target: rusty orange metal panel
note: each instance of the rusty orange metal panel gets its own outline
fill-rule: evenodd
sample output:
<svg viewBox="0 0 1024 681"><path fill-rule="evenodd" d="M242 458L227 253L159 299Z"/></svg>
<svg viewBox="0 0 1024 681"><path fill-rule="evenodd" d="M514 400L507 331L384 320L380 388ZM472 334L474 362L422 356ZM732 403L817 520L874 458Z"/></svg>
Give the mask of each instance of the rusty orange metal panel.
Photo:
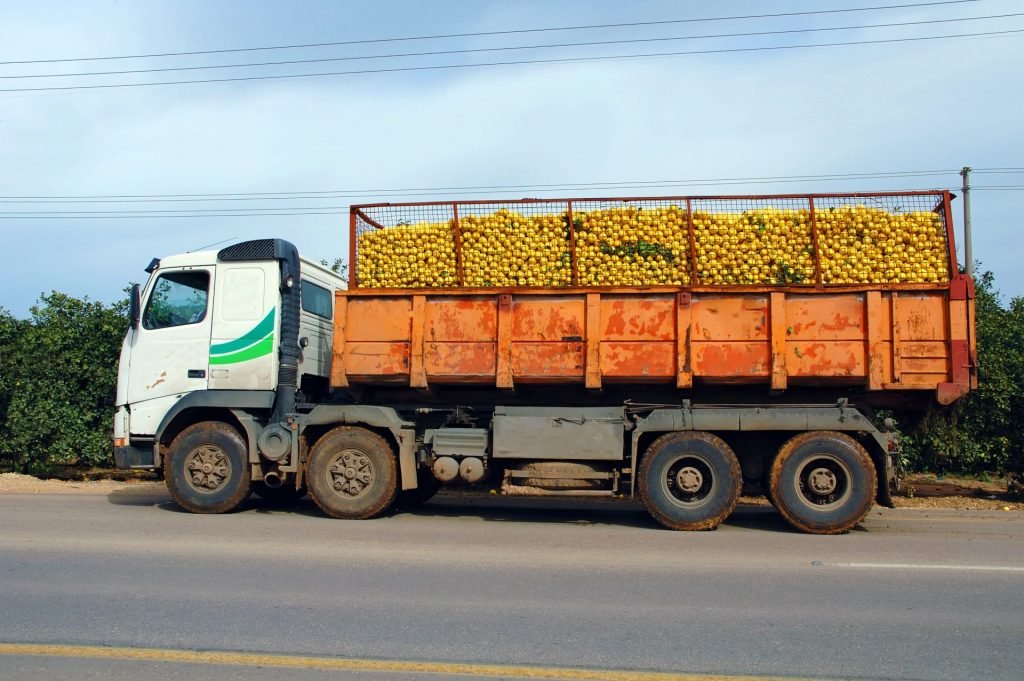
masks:
<svg viewBox="0 0 1024 681"><path fill-rule="evenodd" d="M346 347L346 336L348 300L347 296L335 294L335 302L331 372L331 385L338 387L348 387L349 383L344 364L344 354Z"/></svg>
<svg viewBox="0 0 1024 681"><path fill-rule="evenodd" d="M344 356L345 370L351 381L355 377L371 377L391 380L402 377L407 378L409 373L409 343L379 342L351 342L346 343L346 350Z"/></svg>
<svg viewBox="0 0 1024 681"><path fill-rule="evenodd" d="M504 389L511 389L514 385L513 378L512 353L513 317L512 295L508 294L499 294L498 299L498 322L497 327L498 337L496 351L496 387Z"/></svg>
<svg viewBox="0 0 1024 681"><path fill-rule="evenodd" d="M469 297L446 296L427 299L426 310L426 335L428 341L446 342L495 342L497 337L497 297Z"/></svg>
<svg viewBox="0 0 1024 681"><path fill-rule="evenodd" d="M584 346L582 342L513 342L511 348L511 359L512 373L516 381L524 381L543 382L568 379L584 379Z"/></svg>
<svg viewBox="0 0 1024 681"><path fill-rule="evenodd" d="M524 296L512 299L513 316L512 337L513 342L530 341L582 342L585 332L585 298L581 296Z"/></svg>
<svg viewBox="0 0 1024 681"><path fill-rule="evenodd" d="M903 341L902 354L904 360L912 358L936 358L946 360L949 356L946 341L938 340L940 341Z"/></svg>
<svg viewBox="0 0 1024 681"><path fill-rule="evenodd" d="M695 341L691 343L693 371L695 377L720 379L724 381L735 380L747 380L758 377L768 378L770 370L770 351L768 342L709 342Z"/></svg>
<svg viewBox="0 0 1024 681"><path fill-rule="evenodd" d="M366 297L350 298L348 303L347 340L351 342L376 342L393 341L410 342L411 335L412 296L381 297Z"/></svg>
<svg viewBox="0 0 1024 681"><path fill-rule="evenodd" d="M862 341L866 339L865 296L861 293L835 294L790 295L786 301L787 327L787 336L790 341L858 340Z"/></svg>
<svg viewBox="0 0 1024 681"><path fill-rule="evenodd" d="M949 302L949 335L950 339L968 339L968 325L969 321L968 306L969 301L965 300L953 300Z"/></svg>
<svg viewBox="0 0 1024 681"><path fill-rule="evenodd" d="M676 347L674 342L635 342L611 341L602 343L600 349L601 374L609 381L615 380L621 382L625 380L668 382L676 376Z"/></svg>
<svg viewBox="0 0 1024 681"><path fill-rule="evenodd" d="M604 295L601 299L601 336L603 341L671 341L675 339L675 309L676 297L672 295L635 295L631 296L617 295Z"/></svg>
<svg viewBox="0 0 1024 681"><path fill-rule="evenodd" d="M918 340L947 340L946 308L948 304L943 295L927 293L901 293L893 298L898 302L895 306L895 323L900 329L901 338L905 341Z"/></svg>
<svg viewBox="0 0 1024 681"><path fill-rule="evenodd" d="M426 373L424 367L424 341L425 337L424 328L427 320L425 312L426 302L425 295L415 295L413 301L411 319L410 366L410 375L409 382L411 387L418 388L424 388L428 386Z"/></svg>
<svg viewBox="0 0 1024 681"><path fill-rule="evenodd" d="M901 383L893 387L897 388L916 389L936 390L939 385L945 382L948 375L947 373L913 373L906 371L902 375Z"/></svg>
<svg viewBox="0 0 1024 681"><path fill-rule="evenodd" d="M882 301L882 294L878 291L870 291L865 294L865 318L867 341L867 361L868 389L874 391L881 390L886 378L884 366L884 360L886 348L884 341L887 330L882 324L881 318L884 307Z"/></svg>
<svg viewBox="0 0 1024 681"><path fill-rule="evenodd" d="M605 383L664 383L688 390L695 383L756 383L781 391L789 385L861 384L871 391L898 389L935 391L940 401L954 399L969 389L976 371L973 365L973 300L968 296L957 298L944 289L880 289L747 290L577 289L430 292L421 290L341 292L337 295L332 385L403 383L415 387L464 383L511 388L517 383L574 383L594 389Z"/></svg>
<svg viewBox="0 0 1024 681"><path fill-rule="evenodd" d="M886 384L886 387L893 384L898 385L901 381L901 376L902 364L901 360L902 352L902 330L897 312L899 304L899 294L894 291L890 293L891 345L891 369L890 373L892 384Z"/></svg>
<svg viewBox="0 0 1024 681"><path fill-rule="evenodd" d="M787 342L787 311L788 307L785 292L771 292L770 297L771 386L771 390L785 390L787 386L788 370L788 360L786 352Z"/></svg>
<svg viewBox="0 0 1024 681"><path fill-rule="evenodd" d="M838 378L866 377L865 345L863 341L796 341L788 343L787 352L790 375L794 377Z"/></svg>
<svg viewBox="0 0 1024 681"><path fill-rule="evenodd" d="M903 370L905 379L908 374L935 374L943 376L939 381L947 381L949 374L949 361L945 358L941 357L935 358L916 358L904 356L903 361Z"/></svg>
<svg viewBox="0 0 1024 681"><path fill-rule="evenodd" d="M734 294L732 295L708 295L694 296L692 306L693 324L693 341L713 341L717 342L738 341L768 341L768 294Z"/></svg>
<svg viewBox="0 0 1024 681"><path fill-rule="evenodd" d="M587 293L586 298L586 337L585 386L589 389L599 389L602 385L602 379L600 353L601 337L601 293Z"/></svg>
<svg viewBox="0 0 1024 681"><path fill-rule="evenodd" d="M688 292L679 292L676 296L676 366L677 378L676 383L678 388L685 389L691 388L693 380L691 338L692 330L692 295Z"/></svg>
<svg viewBox="0 0 1024 681"><path fill-rule="evenodd" d="M424 363L428 381L475 382L494 383L497 369L496 342L446 342L442 343L428 342L425 348Z"/></svg>

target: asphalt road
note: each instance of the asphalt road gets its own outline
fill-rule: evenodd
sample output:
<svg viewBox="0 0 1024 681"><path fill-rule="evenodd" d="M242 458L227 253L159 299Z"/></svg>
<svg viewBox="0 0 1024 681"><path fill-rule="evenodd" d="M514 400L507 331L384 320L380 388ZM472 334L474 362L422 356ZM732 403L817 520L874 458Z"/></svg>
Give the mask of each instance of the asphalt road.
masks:
<svg viewBox="0 0 1024 681"><path fill-rule="evenodd" d="M181 512L162 491L147 489L102 496L0 495L0 679L265 679L614 678L566 669L639 670L638 681L656 678L651 672L827 678L1020 680L1024 662L1024 513L875 509L862 526L845 536L821 537L793 533L770 507L742 507L715 532L676 533L661 529L634 505L518 499L441 498L417 511L367 522L325 519L308 500L294 511L267 510L253 498L239 514L199 516ZM242 657L204 650L303 656L281 666L283 658ZM165 661L169 650L207 657ZM77 650L44 648L49 644L85 646ZM519 671L501 665L528 665Z"/></svg>

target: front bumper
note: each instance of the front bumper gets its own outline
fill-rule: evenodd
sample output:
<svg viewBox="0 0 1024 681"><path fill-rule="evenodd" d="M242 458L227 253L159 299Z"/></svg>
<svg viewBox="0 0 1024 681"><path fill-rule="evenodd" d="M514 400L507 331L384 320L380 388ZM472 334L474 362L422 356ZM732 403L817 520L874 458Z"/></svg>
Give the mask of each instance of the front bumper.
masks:
<svg viewBox="0 0 1024 681"><path fill-rule="evenodd" d="M116 469L155 469L152 446L141 448L129 445L114 447L114 457Z"/></svg>

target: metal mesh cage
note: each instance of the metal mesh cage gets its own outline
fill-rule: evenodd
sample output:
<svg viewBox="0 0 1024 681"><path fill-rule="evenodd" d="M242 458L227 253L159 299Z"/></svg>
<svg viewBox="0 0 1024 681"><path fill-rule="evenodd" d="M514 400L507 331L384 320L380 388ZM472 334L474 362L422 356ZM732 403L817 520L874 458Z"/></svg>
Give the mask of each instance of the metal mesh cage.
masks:
<svg viewBox="0 0 1024 681"><path fill-rule="evenodd" d="M949 193L929 192L836 195L480 201L353 206L351 211L353 287L380 288L675 286L777 286L794 287L948 283L955 266L948 215Z"/></svg>
<svg viewBox="0 0 1024 681"><path fill-rule="evenodd" d="M697 281L703 285L816 285L814 242L809 198L717 199L695 199L692 203L697 262Z"/></svg>
<svg viewBox="0 0 1024 681"><path fill-rule="evenodd" d="M944 202L934 195L884 195L880 196L836 197L819 198L814 203L820 253L821 281L825 284L888 283L939 283L949 281L951 274L951 247Z"/></svg>

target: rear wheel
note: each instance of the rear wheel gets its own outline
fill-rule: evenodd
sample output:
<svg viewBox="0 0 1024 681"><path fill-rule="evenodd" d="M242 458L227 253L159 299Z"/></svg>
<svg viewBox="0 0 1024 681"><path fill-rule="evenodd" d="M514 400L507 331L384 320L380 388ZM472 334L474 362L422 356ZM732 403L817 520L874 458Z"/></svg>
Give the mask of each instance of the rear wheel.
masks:
<svg viewBox="0 0 1024 681"><path fill-rule="evenodd" d="M738 501L742 480L739 462L730 447L720 438L708 432L669 433L655 441L648 450L640 466L639 487L642 500L650 514L663 525L673 530L713 530L732 513Z"/></svg>
<svg viewBox="0 0 1024 681"><path fill-rule="evenodd" d="M179 505L192 513L223 513L236 509L250 494L250 473L245 442L237 431L227 424L218 422L201 422L184 429L172 442L165 461L164 474L169 491Z"/></svg>
<svg viewBox="0 0 1024 681"><path fill-rule="evenodd" d="M380 435L359 427L338 427L324 435L312 448L306 478L310 496L323 512L334 518L359 519L374 517L387 510L395 500L397 487L397 470L395 457L391 447Z"/></svg>
<svg viewBox="0 0 1024 681"><path fill-rule="evenodd" d="M770 479L771 497L775 506L787 521L797 529L814 534L838 534L848 531L864 519L870 510L877 482L874 466L866 450L852 438L839 432L823 431L805 433L795 436L782 446L773 464Z"/></svg>

